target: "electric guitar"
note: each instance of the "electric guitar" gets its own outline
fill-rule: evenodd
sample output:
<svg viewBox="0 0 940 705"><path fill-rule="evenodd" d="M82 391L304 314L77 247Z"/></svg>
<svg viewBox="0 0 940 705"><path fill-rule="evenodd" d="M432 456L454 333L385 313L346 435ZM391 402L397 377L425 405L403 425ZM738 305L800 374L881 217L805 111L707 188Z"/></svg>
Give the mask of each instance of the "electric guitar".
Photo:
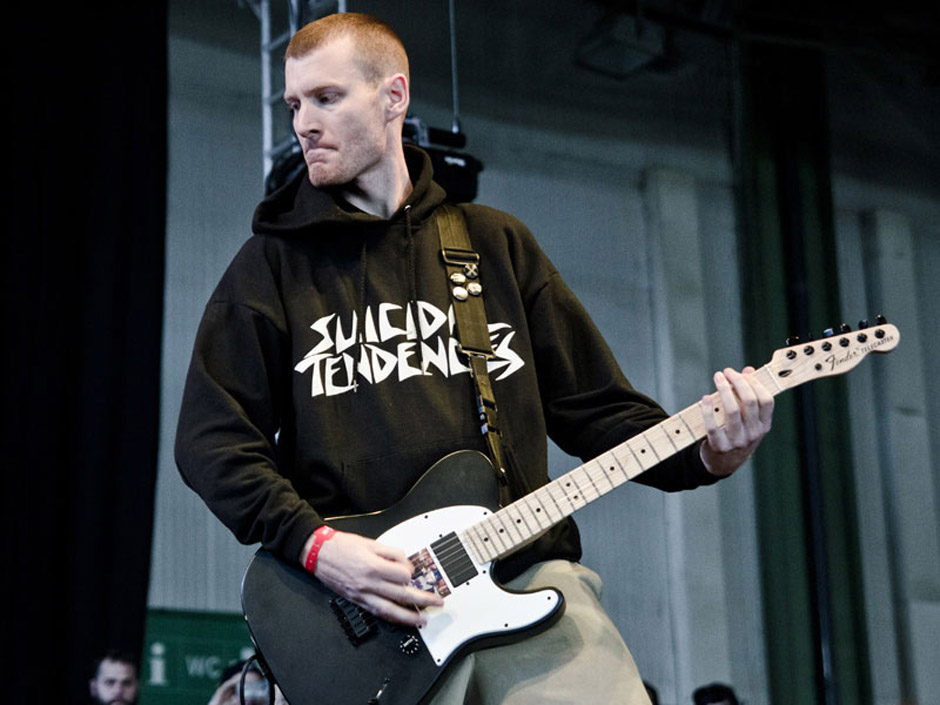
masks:
<svg viewBox="0 0 940 705"><path fill-rule="evenodd" d="M554 588L518 593L505 590L493 578L494 563L582 507L706 436L700 405L695 404L507 506L498 508L496 483L490 461L478 451L457 451L434 464L399 502L382 512L327 519L334 529L362 534L404 550L414 563L413 585L442 595L444 607L426 609L427 625L417 630L386 623L333 592L297 565L287 564L263 549L254 554L242 581L242 608L260 658L292 705L413 705L430 699L447 668L471 650L522 639L551 626L564 612L564 596ZM890 352L899 342L899 331L879 316L877 325L852 332L846 326L818 341L793 345L777 350L769 363L754 373L763 386L774 395L813 379L846 373L870 353ZM715 411L720 425L725 417L715 393Z"/></svg>

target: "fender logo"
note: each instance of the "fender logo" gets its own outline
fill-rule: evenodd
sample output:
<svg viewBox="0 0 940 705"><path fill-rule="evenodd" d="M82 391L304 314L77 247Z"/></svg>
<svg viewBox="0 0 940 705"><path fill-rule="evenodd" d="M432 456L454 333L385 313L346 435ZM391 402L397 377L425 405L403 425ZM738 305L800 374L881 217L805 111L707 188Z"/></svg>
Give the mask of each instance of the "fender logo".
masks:
<svg viewBox="0 0 940 705"><path fill-rule="evenodd" d="M829 371L833 371L844 365L862 357L884 345L894 340L894 335L888 335L880 339L876 339L868 344L837 354L831 354L825 358L825 362L829 367Z"/></svg>

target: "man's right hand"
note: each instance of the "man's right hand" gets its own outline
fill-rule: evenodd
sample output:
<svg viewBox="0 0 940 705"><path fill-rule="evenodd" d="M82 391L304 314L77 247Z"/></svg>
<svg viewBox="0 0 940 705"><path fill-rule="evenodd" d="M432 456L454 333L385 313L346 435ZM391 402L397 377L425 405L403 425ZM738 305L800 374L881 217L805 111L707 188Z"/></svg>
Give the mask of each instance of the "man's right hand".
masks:
<svg viewBox="0 0 940 705"><path fill-rule="evenodd" d="M403 551L379 543L374 540L353 533L337 532L323 543L318 553L314 576L335 592L386 621L409 626L424 626L426 620L420 609L435 606L443 606L443 599L435 593L417 589L410 584L413 566ZM313 542L312 534L305 545L301 559L302 565Z"/></svg>

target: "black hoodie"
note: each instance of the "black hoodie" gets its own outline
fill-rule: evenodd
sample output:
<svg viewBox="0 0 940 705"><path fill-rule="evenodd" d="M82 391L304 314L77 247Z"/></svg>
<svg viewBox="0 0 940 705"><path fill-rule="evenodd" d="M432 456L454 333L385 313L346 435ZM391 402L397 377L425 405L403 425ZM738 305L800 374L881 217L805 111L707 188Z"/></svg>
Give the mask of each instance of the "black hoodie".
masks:
<svg viewBox="0 0 940 705"><path fill-rule="evenodd" d="M297 561L307 537L328 517L379 510L398 500L434 461L457 448L486 449L479 427L470 375L455 350L452 312L432 214L446 196L432 178L430 159L418 149L406 150L414 190L401 209L388 220L366 214L311 186L304 174L265 199L256 210L252 236L235 257L207 305L198 333L185 388L176 441L176 460L184 479L243 543L259 543L288 561ZM483 205L463 204L472 244L481 257L480 278L496 359L489 364L504 437L517 487L537 488L547 482L547 434L566 452L587 461L666 417L664 410L630 386L591 320L521 221ZM580 559L580 541L570 518L501 564L500 578L507 579L537 560L553 557ZM637 479L670 492L713 482L699 461L696 445Z"/></svg>

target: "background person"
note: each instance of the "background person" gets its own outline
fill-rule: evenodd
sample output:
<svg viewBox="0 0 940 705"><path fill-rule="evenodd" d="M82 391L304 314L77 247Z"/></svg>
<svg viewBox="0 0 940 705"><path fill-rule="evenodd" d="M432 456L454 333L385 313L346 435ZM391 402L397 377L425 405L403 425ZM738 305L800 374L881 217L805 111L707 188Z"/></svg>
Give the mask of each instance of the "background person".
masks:
<svg viewBox="0 0 940 705"><path fill-rule="evenodd" d="M138 699L139 683L139 672L137 659L125 652L117 650L111 650L95 661L94 669L94 677L89 680L89 691L92 703L96 705L136 705Z"/></svg>

